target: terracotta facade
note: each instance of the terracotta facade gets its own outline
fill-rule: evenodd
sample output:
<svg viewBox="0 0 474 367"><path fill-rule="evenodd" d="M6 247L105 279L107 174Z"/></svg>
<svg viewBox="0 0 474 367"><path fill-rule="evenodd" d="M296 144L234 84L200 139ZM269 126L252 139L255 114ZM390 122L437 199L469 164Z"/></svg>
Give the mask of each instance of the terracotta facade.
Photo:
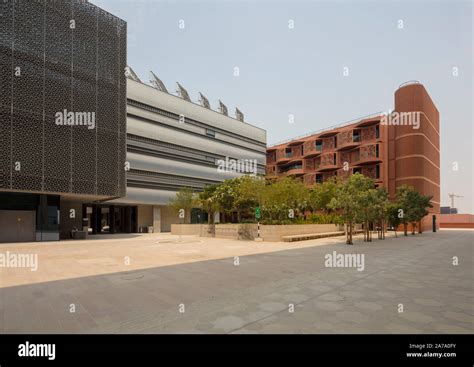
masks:
<svg viewBox="0 0 474 367"><path fill-rule="evenodd" d="M290 141L267 148L266 172L269 179L288 175L299 177L308 185L323 182L333 176L345 178L356 171L374 179L377 186L384 186L392 199L395 195L396 187L405 184L412 186L423 195L433 195L432 203L433 207L423 221L423 230L432 228L432 215L436 215L439 225L440 199L440 163L439 112L422 84L418 83L408 83L401 86L396 90L394 112L377 115L362 119L353 123Z"/></svg>

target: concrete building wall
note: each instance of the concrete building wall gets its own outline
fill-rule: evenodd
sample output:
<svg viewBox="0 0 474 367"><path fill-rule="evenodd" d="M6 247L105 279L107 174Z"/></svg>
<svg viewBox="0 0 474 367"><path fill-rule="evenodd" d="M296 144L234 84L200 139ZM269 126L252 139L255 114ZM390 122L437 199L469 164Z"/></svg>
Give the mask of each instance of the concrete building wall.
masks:
<svg viewBox="0 0 474 367"><path fill-rule="evenodd" d="M137 222L139 231L141 227L145 227L154 226L153 219L153 206L149 205L139 205L137 208L138 211L137 216Z"/></svg>
<svg viewBox="0 0 474 367"><path fill-rule="evenodd" d="M172 223L180 223L179 217L166 206L181 188L187 187L200 192L205 186L219 183L225 180L237 177L246 172L219 171L220 162L230 159L251 162L249 174L264 174L266 161L266 132L262 129L161 91L142 83L127 78L127 161L131 167L127 174L127 196L110 201L110 203L133 205L139 204L138 215L138 226L153 226L156 232L170 232ZM190 222L191 213L186 213L186 222Z"/></svg>

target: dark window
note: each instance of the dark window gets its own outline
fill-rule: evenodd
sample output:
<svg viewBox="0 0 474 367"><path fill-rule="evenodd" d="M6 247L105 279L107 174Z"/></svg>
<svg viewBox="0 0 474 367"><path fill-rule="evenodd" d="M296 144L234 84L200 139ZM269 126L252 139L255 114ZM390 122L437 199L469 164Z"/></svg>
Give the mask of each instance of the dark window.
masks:
<svg viewBox="0 0 474 367"><path fill-rule="evenodd" d="M376 144L376 156L378 159L379 155L379 144Z"/></svg>
<svg viewBox="0 0 474 367"><path fill-rule="evenodd" d="M337 149L337 136L335 136L334 139L334 145Z"/></svg>
<svg viewBox="0 0 474 367"><path fill-rule="evenodd" d="M376 125L375 132L376 137L378 140L380 136L380 132L379 125Z"/></svg>
<svg viewBox="0 0 474 367"><path fill-rule="evenodd" d="M376 165L376 178L379 179L380 177L380 165Z"/></svg>
<svg viewBox="0 0 474 367"><path fill-rule="evenodd" d="M354 130L353 133L353 142L360 142L361 138L360 134L360 130Z"/></svg>
<svg viewBox="0 0 474 367"><path fill-rule="evenodd" d="M316 148L317 151L321 151L322 149L322 141L320 140L316 140L315 144Z"/></svg>
<svg viewBox="0 0 474 367"><path fill-rule="evenodd" d="M215 131L210 129L206 129L206 135L211 137L215 137Z"/></svg>

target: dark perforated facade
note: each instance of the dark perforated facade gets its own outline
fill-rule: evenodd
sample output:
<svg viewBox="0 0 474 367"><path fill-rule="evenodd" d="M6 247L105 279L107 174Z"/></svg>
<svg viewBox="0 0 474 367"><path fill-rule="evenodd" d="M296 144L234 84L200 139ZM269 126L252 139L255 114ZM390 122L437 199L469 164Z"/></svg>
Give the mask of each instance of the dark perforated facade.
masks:
<svg viewBox="0 0 474 367"><path fill-rule="evenodd" d="M124 72L126 64L126 22L87 2L76 0L1 0L0 8L0 190L94 196L99 199L125 196L126 184L124 165L126 157L126 84ZM57 114L64 111L72 112L74 117L71 124L58 125ZM94 126L81 124L77 114L89 113L89 122L94 119Z"/></svg>

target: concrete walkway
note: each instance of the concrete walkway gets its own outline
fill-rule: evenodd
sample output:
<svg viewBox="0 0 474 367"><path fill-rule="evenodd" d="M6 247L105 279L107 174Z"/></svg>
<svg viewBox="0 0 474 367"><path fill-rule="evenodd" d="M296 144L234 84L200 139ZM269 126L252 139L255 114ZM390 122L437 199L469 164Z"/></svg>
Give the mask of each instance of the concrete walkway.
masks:
<svg viewBox="0 0 474 367"><path fill-rule="evenodd" d="M443 231L363 243L358 235L355 246L344 245L344 237L313 240L295 243L261 243L216 239L147 235L129 239L21 245L0 245L0 251L37 252L40 260L38 272L21 269L2 268L0 296L0 331L6 333L288 333L472 333L474 329L473 254L474 231ZM353 268L330 268L325 266L325 256L333 252L364 255L365 265L363 272ZM453 255L459 259L459 265L453 265ZM130 265L124 265L125 256L130 257Z"/></svg>

